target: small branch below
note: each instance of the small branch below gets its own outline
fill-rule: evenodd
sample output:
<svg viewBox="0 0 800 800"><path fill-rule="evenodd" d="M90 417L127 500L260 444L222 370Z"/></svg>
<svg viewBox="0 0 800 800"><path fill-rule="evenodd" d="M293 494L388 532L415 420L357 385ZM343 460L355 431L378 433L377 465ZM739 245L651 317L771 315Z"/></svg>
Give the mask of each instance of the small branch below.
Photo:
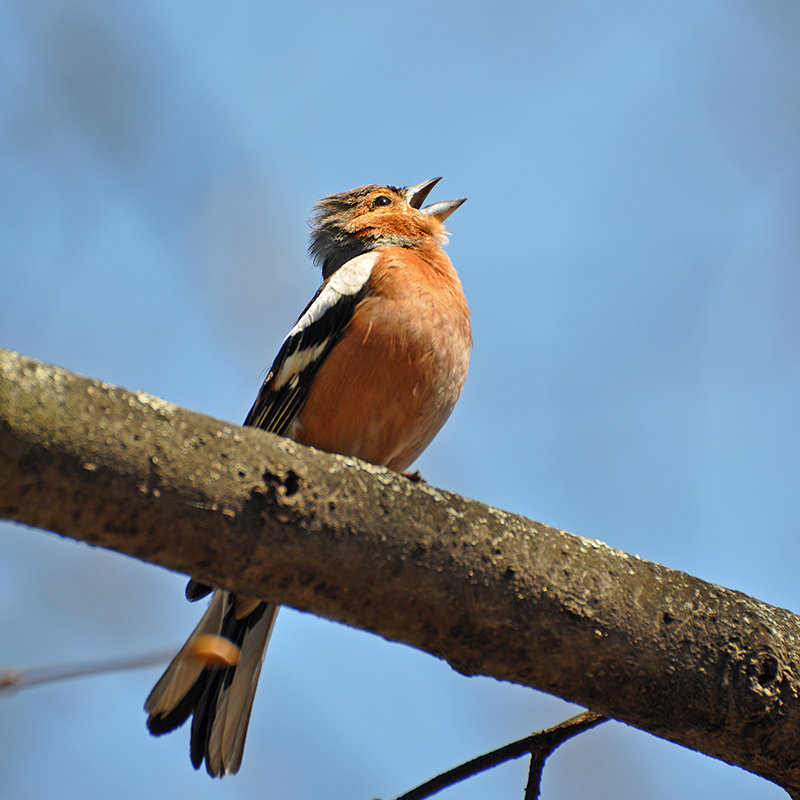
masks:
<svg viewBox="0 0 800 800"><path fill-rule="evenodd" d="M540 786L542 773L545 761L549 755L563 743L574 736L579 734L608 720L609 718L595 712L587 710L557 725L528 737L535 740L535 746L531 748L531 761L525 795L525 800L538 800L540 793Z"/></svg>
<svg viewBox="0 0 800 800"><path fill-rule="evenodd" d="M446 788L502 763L530 754L531 760L525 796L525 800L538 800L542 770L547 757L566 740L607 720L606 716L590 711L586 711L552 727L535 733L470 760L441 774L400 796L395 800L422 800L431 796Z"/></svg>

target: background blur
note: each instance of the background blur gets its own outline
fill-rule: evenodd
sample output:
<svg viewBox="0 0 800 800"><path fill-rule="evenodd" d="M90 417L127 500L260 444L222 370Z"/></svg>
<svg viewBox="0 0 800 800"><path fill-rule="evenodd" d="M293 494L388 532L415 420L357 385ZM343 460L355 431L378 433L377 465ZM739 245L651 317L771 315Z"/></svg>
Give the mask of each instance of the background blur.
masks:
<svg viewBox="0 0 800 800"><path fill-rule="evenodd" d="M318 197L366 183L410 184L443 174L430 200L470 197L450 221L451 253L472 304L476 347L461 405L418 465L428 481L799 611L800 406L800 7L795 0L656 2L493 2L313 3L68 0L8 0L0 6L0 345L232 421L242 421L283 336L319 282L306 256L307 216ZM532 690L458 675L432 656L286 609L272 638L240 776L216 782L189 767L187 730L156 740L147 734L142 704L160 668L67 682L0 699L0 793L3 797L390 798L447 767L572 714L575 707ZM184 577L21 526L0 527L0 664L23 666L145 652L180 645L202 610L183 601ZM544 798L777 798L785 795L762 779L613 722L563 747L544 771ZM446 798L521 798L527 766L519 761L451 790Z"/></svg>

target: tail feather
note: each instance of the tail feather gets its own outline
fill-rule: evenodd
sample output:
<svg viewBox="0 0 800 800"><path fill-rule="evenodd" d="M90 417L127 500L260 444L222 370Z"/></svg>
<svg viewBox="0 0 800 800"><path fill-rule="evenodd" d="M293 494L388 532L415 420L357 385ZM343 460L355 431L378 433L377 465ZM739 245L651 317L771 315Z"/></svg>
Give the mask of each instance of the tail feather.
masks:
<svg viewBox="0 0 800 800"><path fill-rule="evenodd" d="M167 669L152 690L145 703L145 709L150 715L148 727L152 733L159 734L167 732L181 725L193 711L191 705L182 717L176 718L177 709L185 704L192 694L196 694L200 688L197 684L205 669L203 663L189 655L199 636L206 634L220 634L224 617L225 608L228 603L228 592L219 591L214 594L204 615L184 645L172 660Z"/></svg>
<svg viewBox="0 0 800 800"><path fill-rule="evenodd" d="M218 774L222 771L237 772L240 766L254 698L263 660L264 651L274 623L277 606L263 604L244 619L248 624L247 632L242 641L240 661L230 682L223 679L224 686L216 705L216 719L210 728L206 756L207 769Z"/></svg>
<svg viewBox="0 0 800 800"><path fill-rule="evenodd" d="M251 710L263 659L278 609L276 605L264 602L248 603L224 590L216 590L207 610L188 640L170 664L147 698L144 709L149 713L148 728L154 735L162 734L177 728L193 714L190 752L193 765L198 769L205 759L207 772L213 776L235 773L240 767ZM234 667L210 667L191 655L196 638L205 634L223 636L238 646L241 652L240 660ZM246 608L249 613L236 615Z"/></svg>

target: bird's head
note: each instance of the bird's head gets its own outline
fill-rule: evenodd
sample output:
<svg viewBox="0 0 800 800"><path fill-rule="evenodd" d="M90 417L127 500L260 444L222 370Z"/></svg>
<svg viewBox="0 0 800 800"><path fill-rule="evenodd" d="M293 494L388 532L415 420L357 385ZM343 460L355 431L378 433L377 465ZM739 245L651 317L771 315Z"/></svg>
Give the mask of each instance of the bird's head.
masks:
<svg viewBox="0 0 800 800"><path fill-rule="evenodd" d="M439 202L423 207L423 203L432 189L441 178L435 178L413 186L406 188L370 185L325 197L315 206L310 222L311 228L309 254L321 266L324 278L328 277L347 261L356 256L381 246L418 247L427 243L441 245L448 240L444 220L464 202L466 198Z"/></svg>

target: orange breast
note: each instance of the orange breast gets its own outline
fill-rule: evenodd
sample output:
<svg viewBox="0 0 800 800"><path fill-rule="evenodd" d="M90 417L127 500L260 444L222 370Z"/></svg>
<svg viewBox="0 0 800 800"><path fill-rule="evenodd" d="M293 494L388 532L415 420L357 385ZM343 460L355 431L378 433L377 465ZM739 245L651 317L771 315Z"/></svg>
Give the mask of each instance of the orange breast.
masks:
<svg viewBox="0 0 800 800"><path fill-rule="evenodd" d="M435 264L402 248L386 248L371 274L368 296L358 305L341 341L336 345L316 375L307 401L288 433L294 440L329 451L353 456L400 471L406 469L427 446L449 416L461 392L467 372L470 342L469 312L455 271L442 250L434 249Z"/></svg>

